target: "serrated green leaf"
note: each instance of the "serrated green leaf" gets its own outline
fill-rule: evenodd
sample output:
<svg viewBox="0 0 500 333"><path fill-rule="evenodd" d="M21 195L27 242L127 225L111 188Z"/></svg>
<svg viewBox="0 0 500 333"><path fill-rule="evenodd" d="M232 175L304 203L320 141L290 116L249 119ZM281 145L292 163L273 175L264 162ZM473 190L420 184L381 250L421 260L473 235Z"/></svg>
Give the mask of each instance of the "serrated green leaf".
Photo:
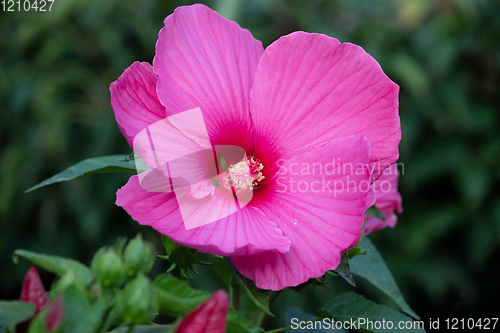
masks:
<svg viewBox="0 0 500 333"><path fill-rule="evenodd" d="M334 271L336 272L342 277L351 285L356 288L356 284L353 278L353 276L350 267L349 256L347 252L346 252L341 255L341 261L337 268Z"/></svg>
<svg viewBox="0 0 500 333"><path fill-rule="evenodd" d="M85 159L57 174L26 190L25 193L30 192L45 186L60 182L73 180L82 177L96 173L129 171L137 172L136 166L134 161L119 161L127 158L127 155L112 155L110 156L105 156Z"/></svg>
<svg viewBox="0 0 500 333"><path fill-rule="evenodd" d="M271 313L269 309L269 290L265 290L257 288L254 282L241 274L237 270L228 258L224 258L227 265L231 270L236 282L240 285L241 289L245 292L246 296L253 302L256 307L260 309L265 313L269 315L274 317L274 314Z"/></svg>
<svg viewBox="0 0 500 333"><path fill-rule="evenodd" d="M382 257L376 248L368 238L364 237L361 244L363 248L368 248L369 250L365 256L358 256L351 261L351 272L365 279L390 297L404 312L417 319L421 318L412 310L403 297L389 269L385 263Z"/></svg>
<svg viewBox="0 0 500 333"><path fill-rule="evenodd" d="M227 317L227 322L226 333L255 333L266 332L262 328L254 325L241 316L242 315L232 308L231 307Z"/></svg>
<svg viewBox="0 0 500 333"><path fill-rule="evenodd" d="M85 292L73 286L69 286L63 293L64 319L62 329L62 333L95 333L100 326L107 308L108 308L107 303L104 299L99 299L93 304L90 303Z"/></svg>
<svg viewBox="0 0 500 333"><path fill-rule="evenodd" d="M355 323L357 327L350 327L363 332L372 332L376 333L387 332L400 332L404 331L398 325L401 323L414 325L415 329L408 329L405 327L404 332L425 332L425 330L418 327L423 327L423 322L418 322L409 317L404 314L375 303L354 292L350 292L340 295L327 303L318 310L318 316L325 318L331 318L337 321L342 321L348 323ZM368 324L368 320L373 322L373 325ZM383 319L385 322L385 326L383 326Z"/></svg>
<svg viewBox="0 0 500 333"><path fill-rule="evenodd" d="M36 308L33 304L28 303L19 301L0 301L0 326L9 326L18 324L23 322L33 317L35 312Z"/></svg>
<svg viewBox="0 0 500 333"><path fill-rule="evenodd" d="M179 266L189 266L195 264L199 262L202 254L196 250L194 250L176 243L174 241L163 235L162 236L162 243L166 251L166 255L158 258L164 259L168 259L170 262Z"/></svg>
<svg viewBox="0 0 500 333"><path fill-rule="evenodd" d="M63 275L67 272L72 272L76 278L83 282L85 285L89 285L93 278L92 274L89 268L81 263L75 260L67 258L45 254L41 254L26 250L20 249L13 252L13 260L16 264L18 260L18 255L45 269L59 276Z"/></svg>

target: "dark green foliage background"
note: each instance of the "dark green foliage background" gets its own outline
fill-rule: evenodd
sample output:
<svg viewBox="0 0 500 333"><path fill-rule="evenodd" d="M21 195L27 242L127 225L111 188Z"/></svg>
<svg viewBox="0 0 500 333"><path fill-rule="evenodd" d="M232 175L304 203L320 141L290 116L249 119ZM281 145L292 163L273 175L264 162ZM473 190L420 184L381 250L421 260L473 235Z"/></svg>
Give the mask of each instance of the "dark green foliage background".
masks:
<svg viewBox="0 0 500 333"><path fill-rule="evenodd" d="M400 161L405 164L400 186L405 211L395 229L379 231L371 237L382 253L412 308L423 317L493 317L499 295L500 214L500 2L493 0L386 0L328 1L242 0L214 1L205 3L247 29L266 46L282 35L298 30L321 33L360 45L379 61L386 74L400 85L400 111L402 126ZM140 230L162 255L160 236L134 222L123 210L114 205L116 190L126 182L129 174L104 174L44 188L28 194L22 191L85 158L113 154L128 154L131 150L118 130L109 102L109 85L135 60L152 62L157 35L165 17L185 1L135 0L55 0L52 12L0 12L0 266L0 299L18 299L23 276L28 266L25 261L16 266L11 261L12 250L19 248L76 258L88 264L92 255L100 246L112 244L118 236L132 236ZM283 310L294 305L310 312L335 295L321 289L300 294L286 290L270 309L278 314L272 326L283 326ZM223 285L205 268L203 277L192 280L193 286L213 290ZM359 288L373 299L391 305L382 295L359 280ZM340 279L329 285L333 291L353 289ZM157 262L153 273L164 271L167 264ZM53 276L43 273L47 287Z"/></svg>

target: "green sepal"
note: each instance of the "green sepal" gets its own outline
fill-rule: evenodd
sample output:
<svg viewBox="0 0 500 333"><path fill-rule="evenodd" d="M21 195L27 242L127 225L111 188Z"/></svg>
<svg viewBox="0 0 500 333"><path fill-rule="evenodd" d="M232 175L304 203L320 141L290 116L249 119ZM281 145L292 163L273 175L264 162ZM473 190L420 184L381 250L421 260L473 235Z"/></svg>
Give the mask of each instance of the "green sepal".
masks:
<svg viewBox="0 0 500 333"><path fill-rule="evenodd" d="M343 278L351 285L356 288L356 284L354 280L353 275L350 268L349 257L348 253L346 252L341 255L341 261L337 268L334 271L340 275Z"/></svg>

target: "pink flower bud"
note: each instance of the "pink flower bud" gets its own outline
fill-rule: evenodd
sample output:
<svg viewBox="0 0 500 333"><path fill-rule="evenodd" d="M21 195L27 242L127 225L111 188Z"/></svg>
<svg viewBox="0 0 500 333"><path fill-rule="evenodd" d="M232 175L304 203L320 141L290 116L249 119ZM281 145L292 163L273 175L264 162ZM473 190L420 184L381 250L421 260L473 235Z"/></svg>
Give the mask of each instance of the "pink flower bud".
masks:
<svg viewBox="0 0 500 333"><path fill-rule="evenodd" d="M46 325L49 331L49 332L53 332L62 324L63 318L63 300L61 295L58 295L53 303L50 304L49 310L45 319L46 321Z"/></svg>
<svg viewBox="0 0 500 333"><path fill-rule="evenodd" d="M226 326L226 318L229 308L229 298L227 294L224 290L219 290L212 295L208 300L203 303L196 309L189 313L181 322L177 328L176 333L224 333Z"/></svg>
<svg viewBox="0 0 500 333"><path fill-rule="evenodd" d="M37 271L35 267L31 266L28 271L25 277L22 288L20 299L21 301L30 303L36 305L36 314L42 310L49 304L49 300L47 296L46 291L44 287Z"/></svg>

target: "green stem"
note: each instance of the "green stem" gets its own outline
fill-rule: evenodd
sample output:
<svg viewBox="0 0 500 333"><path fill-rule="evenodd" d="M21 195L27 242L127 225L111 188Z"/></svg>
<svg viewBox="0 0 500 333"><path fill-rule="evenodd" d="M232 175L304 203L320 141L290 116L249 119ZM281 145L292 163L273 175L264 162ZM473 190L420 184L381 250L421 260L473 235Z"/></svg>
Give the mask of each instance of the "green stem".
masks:
<svg viewBox="0 0 500 333"><path fill-rule="evenodd" d="M269 308L275 299L276 299L283 289L282 290L276 291L272 291L270 295L268 300L269 306Z"/></svg>
<svg viewBox="0 0 500 333"><path fill-rule="evenodd" d="M229 293L229 298L231 306L234 308L234 293L233 282L233 278L232 274L230 274L229 279L228 289Z"/></svg>
<svg viewBox="0 0 500 333"><path fill-rule="evenodd" d="M254 323L257 319L256 325L259 326L260 326L265 316L265 313L262 312L262 310L258 309L252 317L250 321L252 323ZM277 297L280 294L281 290L279 291L272 291L268 299L269 307L272 303Z"/></svg>
<svg viewBox="0 0 500 333"><path fill-rule="evenodd" d="M107 332L108 329L111 325L112 321L114 318L112 315L112 310L110 309L108 309L106 313L105 318L106 318L102 327L99 333L103 333Z"/></svg>
<svg viewBox="0 0 500 333"><path fill-rule="evenodd" d="M266 314L264 312L260 312L257 318L255 325L260 327L261 326Z"/></svg>
<svg viewBox="0 0 500 333"><path fill-rule="evenodd" d="M239 285L236 285L234 289L234 300L233 298L234 303L233 306L236 311L239 311L240 299L240 293L241 289Z"/></svg>
<svg viewBox="0 0 500 333"><path fill-rule="evenodd" d="M234 278L232 274L229 277L229 297L231 306L237 311L239 311L240 299L240 287L234 280Z"/></svg>
<svg viewBox="0 0 500 333"><path fill-rule="evenodd" d="M258 309L254 314L251 319L250 322L253 323L254 323L257 318L262 311L261 309Z"/></svg>

